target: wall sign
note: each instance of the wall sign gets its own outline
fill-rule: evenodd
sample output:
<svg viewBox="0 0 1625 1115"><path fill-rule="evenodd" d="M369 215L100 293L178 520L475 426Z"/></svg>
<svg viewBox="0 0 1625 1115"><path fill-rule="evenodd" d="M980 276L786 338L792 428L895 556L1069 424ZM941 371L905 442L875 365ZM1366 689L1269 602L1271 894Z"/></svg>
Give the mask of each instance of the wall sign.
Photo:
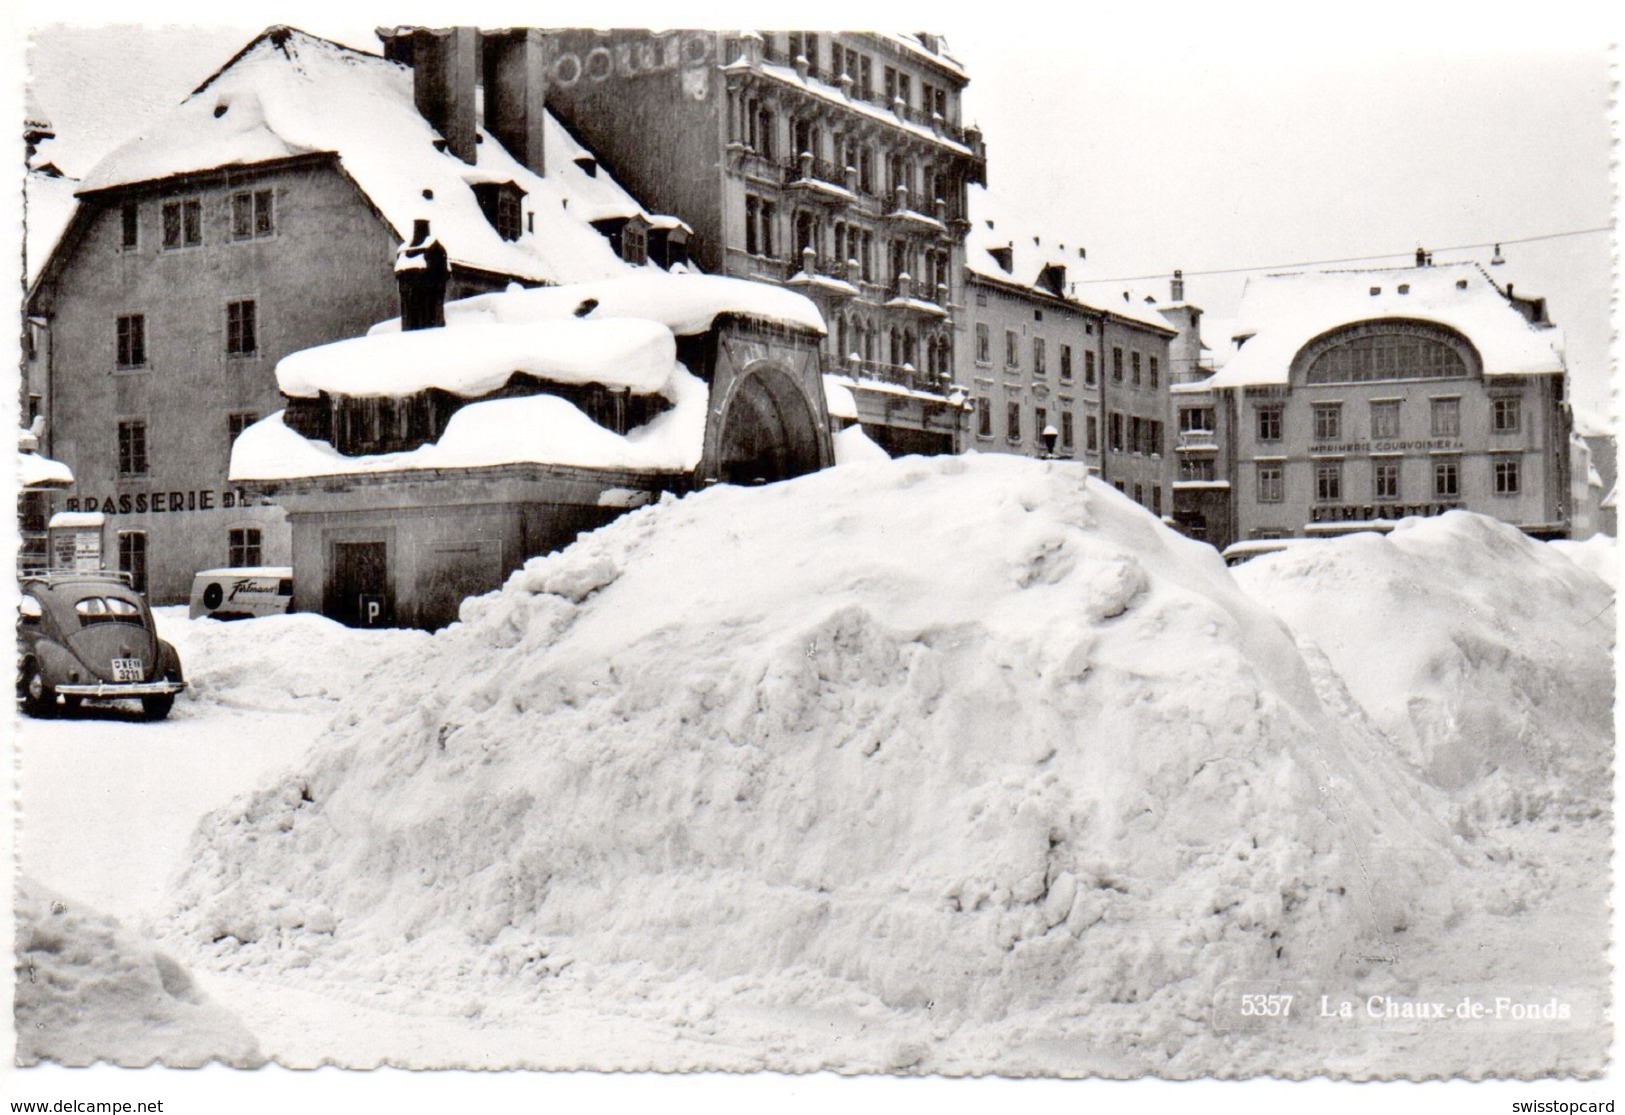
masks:
<svg viewBox="0 0 1625 1115"><path fill-rule="evenodd" d="M234 489L222 490L205 489L176 491L149 491L103 496L67 497L64 509L74 512L101 512L107 514L138 514L203 511L240 508L256 505L256 501L244 492Z"/></svg>

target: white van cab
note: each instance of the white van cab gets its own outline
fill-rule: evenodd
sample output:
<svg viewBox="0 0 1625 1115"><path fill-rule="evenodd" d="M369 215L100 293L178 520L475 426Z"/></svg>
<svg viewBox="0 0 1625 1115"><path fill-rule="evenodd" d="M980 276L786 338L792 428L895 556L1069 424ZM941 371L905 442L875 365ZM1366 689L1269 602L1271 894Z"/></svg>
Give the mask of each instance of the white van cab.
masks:
<svg viewBox="0 0 1625 1115"><path fill-rule="evenodd" d="M287 566L263 566L204 570L195 575L190 598L189 618L204 616L223 620L288 613L291 606L293 586L293 569Z"/></svg>

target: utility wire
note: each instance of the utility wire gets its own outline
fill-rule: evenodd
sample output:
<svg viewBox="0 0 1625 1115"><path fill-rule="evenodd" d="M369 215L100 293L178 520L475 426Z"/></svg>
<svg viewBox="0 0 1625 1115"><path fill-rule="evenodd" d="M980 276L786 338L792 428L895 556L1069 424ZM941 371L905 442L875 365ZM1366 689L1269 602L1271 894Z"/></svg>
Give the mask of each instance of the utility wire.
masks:
<svg viewBox="0 0 1625 1115"><path fill-rule="evenodd" d="M1320 266L1398 258L1410 256L1414 252L1397 252L1384 254L1298 262L1182 272L1182 277L1225 275L1267 270ZM1430 253L1481 249L1609 232L1613 231L1612 225L1594 228L1567 231L1521 238L1429 249ZM1166 279L1170 274L1164 273L1128 277L1097 279L1080 278L1075 282L1080 286L1108 283L1133 282Z"/></svg>

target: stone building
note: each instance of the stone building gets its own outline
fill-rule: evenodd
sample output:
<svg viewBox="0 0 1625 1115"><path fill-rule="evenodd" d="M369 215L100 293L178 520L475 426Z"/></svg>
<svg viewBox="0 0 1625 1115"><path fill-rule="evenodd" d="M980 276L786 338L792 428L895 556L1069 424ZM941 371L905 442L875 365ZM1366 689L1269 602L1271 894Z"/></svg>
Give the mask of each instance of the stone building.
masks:
<svg viewBox="0 0 1625 1115"><path fill-rule="evenodd" d="M1566 537L1570 528L1570 415L1561 345L1541 299L1515 294L1474 263L1435 265L1421 252L1412 268L1273 275L1248 280L1237 320L1236 351L1213 376L1178 391L1178 405L1190 418L1185 454L1217 461L1211 483L1176 487L1176 522L1203 526L1206 539L1221 548L1237 540L1315 536L1391 527L1399 518L1463 508L1502 519L1539 538Z"/></svg>
<svg viewBox="0 0 1625 1115"><path fill-rule="evenodd" d="M288 564L293 552L285 512L239 491L226 477L232 441L242 429L282 406L272 369L288 353L359 334L399 311L394 259L418 220L427 220L448 255L448 296L455 298L506 287L580 281L625 274L635 261L679 262L687 228L639 207L541 107L540 40L529 33L484 39L472 29L415 35L417 69L280 26L263 32L151 128L112 152L79 183L77 209L28 294L28 391L46 420L44 452L72 467L74 481L57 506L107 515L106 551L160 604L184 600L194 570L230 565ZM627 227L643 235L636 252Z"/></svg>
<svg viewBox="0 0 1625 1115"><path fill-rule="evenodd" d="M1083 258L1083 250L1015 234L994 215L984 190L970 191L972 226L967 241L965 342L960 345L958 380L970 392L971 412L965 445L981 450L1039 456L1048 452L1043 431L1054 428L1054 455L1077 460L1161 517L1171 508L1169 442L1166 429L1171 345L1180 332L1156 307L1132 296L1118 301L1085 302L1075 296L1067 268Z"/></svg>
<svg viewBox="0 0 1625 1115"><path fill-rule="evenodd" d="M850 389L867 435L893 454L953 452L963 426L964 392L954 390L956 315L961 305L967 185L985 181L985 149L979 132L962 124L960 98L968 77L935 36L864 33L571 30L548 33L548 105L635 195L692 226L691 255L707 271L777 283L801 291L816 303L830 328L821 354L825 372Z"/></svg>

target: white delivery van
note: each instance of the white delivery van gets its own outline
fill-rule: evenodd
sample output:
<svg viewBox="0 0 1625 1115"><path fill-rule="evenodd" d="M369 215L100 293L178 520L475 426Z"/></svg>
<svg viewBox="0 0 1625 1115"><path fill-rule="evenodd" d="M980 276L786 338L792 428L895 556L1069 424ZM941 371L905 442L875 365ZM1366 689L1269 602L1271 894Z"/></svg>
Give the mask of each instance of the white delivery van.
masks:
<svg viewBox="0 0 1625 1115"><path fill-rule="evenodd" d="M201 571L195 575L191 593L189 616L194 619L203 616L224 620L288 613L291 606L293 586L293 569L286 566L257 567L225 568Z"/></svg>

